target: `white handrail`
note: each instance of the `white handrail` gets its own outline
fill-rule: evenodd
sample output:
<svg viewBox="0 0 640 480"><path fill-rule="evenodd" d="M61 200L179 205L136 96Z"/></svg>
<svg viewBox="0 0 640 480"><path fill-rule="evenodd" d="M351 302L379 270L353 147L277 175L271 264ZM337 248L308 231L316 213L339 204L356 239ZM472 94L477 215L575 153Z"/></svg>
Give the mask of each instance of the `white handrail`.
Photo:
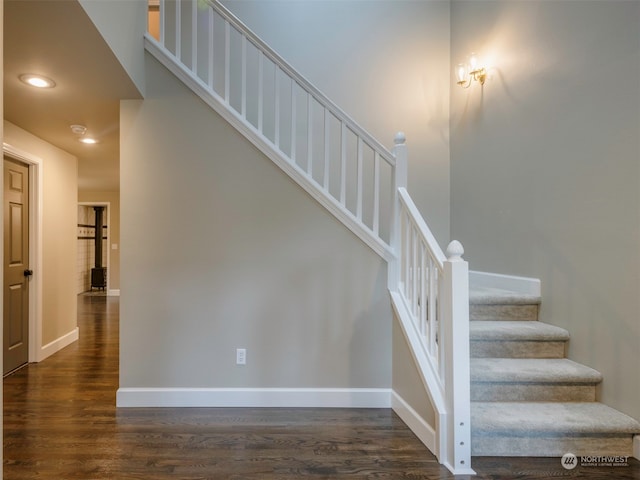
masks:
<svg viewBox="0 0 640 480"><path fill-rule="evenodd" d="M408 160L404 134L397 133L392 154L252 32L217 0L159 0L159 37L145 36L146 48L306 190L388 262L388 285L393 305L412 350L436 415L436 456L454 473L473 473L470 467L470 405L468 301L468 264L461 258L463 246L453 241L444 254L407 191ZM258 111L254 123L249 117L251 107ZM250 80L257 82L253 91L249 87ZM251 48L257 56L251 65Z"/></svg>
<svg viewBox="0 0 640 480"><path fill-rule="evenodd" d="M439 268L442 269L446 257L435 238L406 189L405 187L400 187L398 192L403 208L410 220L414 225L416 229L416 233L429 248L433 258L438 264Z"/></svg>

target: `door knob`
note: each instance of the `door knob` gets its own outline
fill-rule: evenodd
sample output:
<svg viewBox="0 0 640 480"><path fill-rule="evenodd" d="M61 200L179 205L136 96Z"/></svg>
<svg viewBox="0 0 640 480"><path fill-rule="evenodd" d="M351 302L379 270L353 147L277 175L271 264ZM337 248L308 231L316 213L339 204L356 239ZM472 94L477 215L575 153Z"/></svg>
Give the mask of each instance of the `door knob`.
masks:
<svg viewBox="0 0 640 480"><path fill-rule="evenodd" d="M33 270L27 269L25 269L23 273L25 277L29 277L33 275Z"/></svg>

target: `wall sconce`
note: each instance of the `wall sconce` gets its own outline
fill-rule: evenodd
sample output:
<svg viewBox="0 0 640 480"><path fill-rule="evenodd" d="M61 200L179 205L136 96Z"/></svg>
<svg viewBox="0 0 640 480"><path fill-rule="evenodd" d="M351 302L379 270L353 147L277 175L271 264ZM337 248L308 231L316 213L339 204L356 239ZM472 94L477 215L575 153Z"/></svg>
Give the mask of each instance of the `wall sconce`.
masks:
<svg viewBox="0 0 640 480"><path fill-rule="evenodd" d="M455 71L457 80L457 84L464 88L468 88L471 84L472 80L478 81L481 85L484 85L486 78L486 71L485 67L480 66L478 58L476 54L472 53L469 58L468 64L458 64Z"/></svg>

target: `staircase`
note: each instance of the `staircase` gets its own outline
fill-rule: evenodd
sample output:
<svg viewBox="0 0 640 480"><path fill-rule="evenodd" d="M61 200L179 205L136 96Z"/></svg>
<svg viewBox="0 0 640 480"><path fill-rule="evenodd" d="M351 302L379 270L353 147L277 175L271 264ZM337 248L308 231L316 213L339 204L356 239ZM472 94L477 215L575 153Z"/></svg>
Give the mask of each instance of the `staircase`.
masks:
<svg viewBox="0 0 640 480"><path fill-rule="evenodd" d="M384 147L229 12L218 0L158 0L158 35L145 35L146 49L357 236L388 263L388 283L393 305L435 413L434 449L439 461L456 474L472 474L470 456L561 456L568 452L578 455L632 455L633 433L640 433L640 423L596 401L596 386L603 380L598 372L564 358L569 333L538 321L539 298L495 289L475 290L469 301L468 264L462 259L463 247L454 240L443 253L407 192L407 156L404 134L395 135L393 152Z"/></svg>
<svg viewBox="0 0 640 480"><path fill-rule="evenodd" d="M156 23L145 36L145 49L292 179L356 235L388 264L388 285L393 307L400 321L435 413L433 448L440 462L456 474L472 474L469 407L468 264L462 259L463 247L455 241L443 252L407 191L408 161L404 133L395 134L393 150L389 151L251 31L217 0L156 0Z"/></svg>
<svg viewBox="0 0 640 480"><path fill-rule="evenodd" d="M472 456L548 456L559 457L569 452L579 456L633 455L633 436L640 433L640 423L629 417L597 401L596 387L602 380L602 375L595 370L565 358L569 334L566 330L538 321L540 297L490 288L477 288L470 291L471 414Z"/></svg>

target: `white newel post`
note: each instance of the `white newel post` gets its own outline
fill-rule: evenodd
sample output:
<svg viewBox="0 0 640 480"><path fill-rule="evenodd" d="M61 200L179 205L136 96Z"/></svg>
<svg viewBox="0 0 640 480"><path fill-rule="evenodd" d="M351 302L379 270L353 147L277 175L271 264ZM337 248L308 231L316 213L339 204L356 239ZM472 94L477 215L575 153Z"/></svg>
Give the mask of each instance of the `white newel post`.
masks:
<svg viewBox="0 0 640 480"><path fill-rule="evenodd" d="M468 263L461 258L464 250L461 244L454 240L449 245L446 252L447 259L444 263L443 320L444 320L443 345L445 349L445 375L447 414L447 450L444 459L455 474L473 474L471 467L470 385L469 311L468 278Z"/></svg>
<svg viewBox="0 0 640 480"><path fill-rule="evenodd" d="M399 188L406 188L408 176L408 157L406 143L406 138L404 132L398 132L394 138L394 145L393 152L396 162L393 177L393 195L394 201L393 205L392 222L390 233L390 244L395 253L395 257L388 265L388 288L392 291L397 291L399 286L400 278L400 263L399 259L400 255L401 223L400 215L401 211L401 205L399 193Z"/></svg>

